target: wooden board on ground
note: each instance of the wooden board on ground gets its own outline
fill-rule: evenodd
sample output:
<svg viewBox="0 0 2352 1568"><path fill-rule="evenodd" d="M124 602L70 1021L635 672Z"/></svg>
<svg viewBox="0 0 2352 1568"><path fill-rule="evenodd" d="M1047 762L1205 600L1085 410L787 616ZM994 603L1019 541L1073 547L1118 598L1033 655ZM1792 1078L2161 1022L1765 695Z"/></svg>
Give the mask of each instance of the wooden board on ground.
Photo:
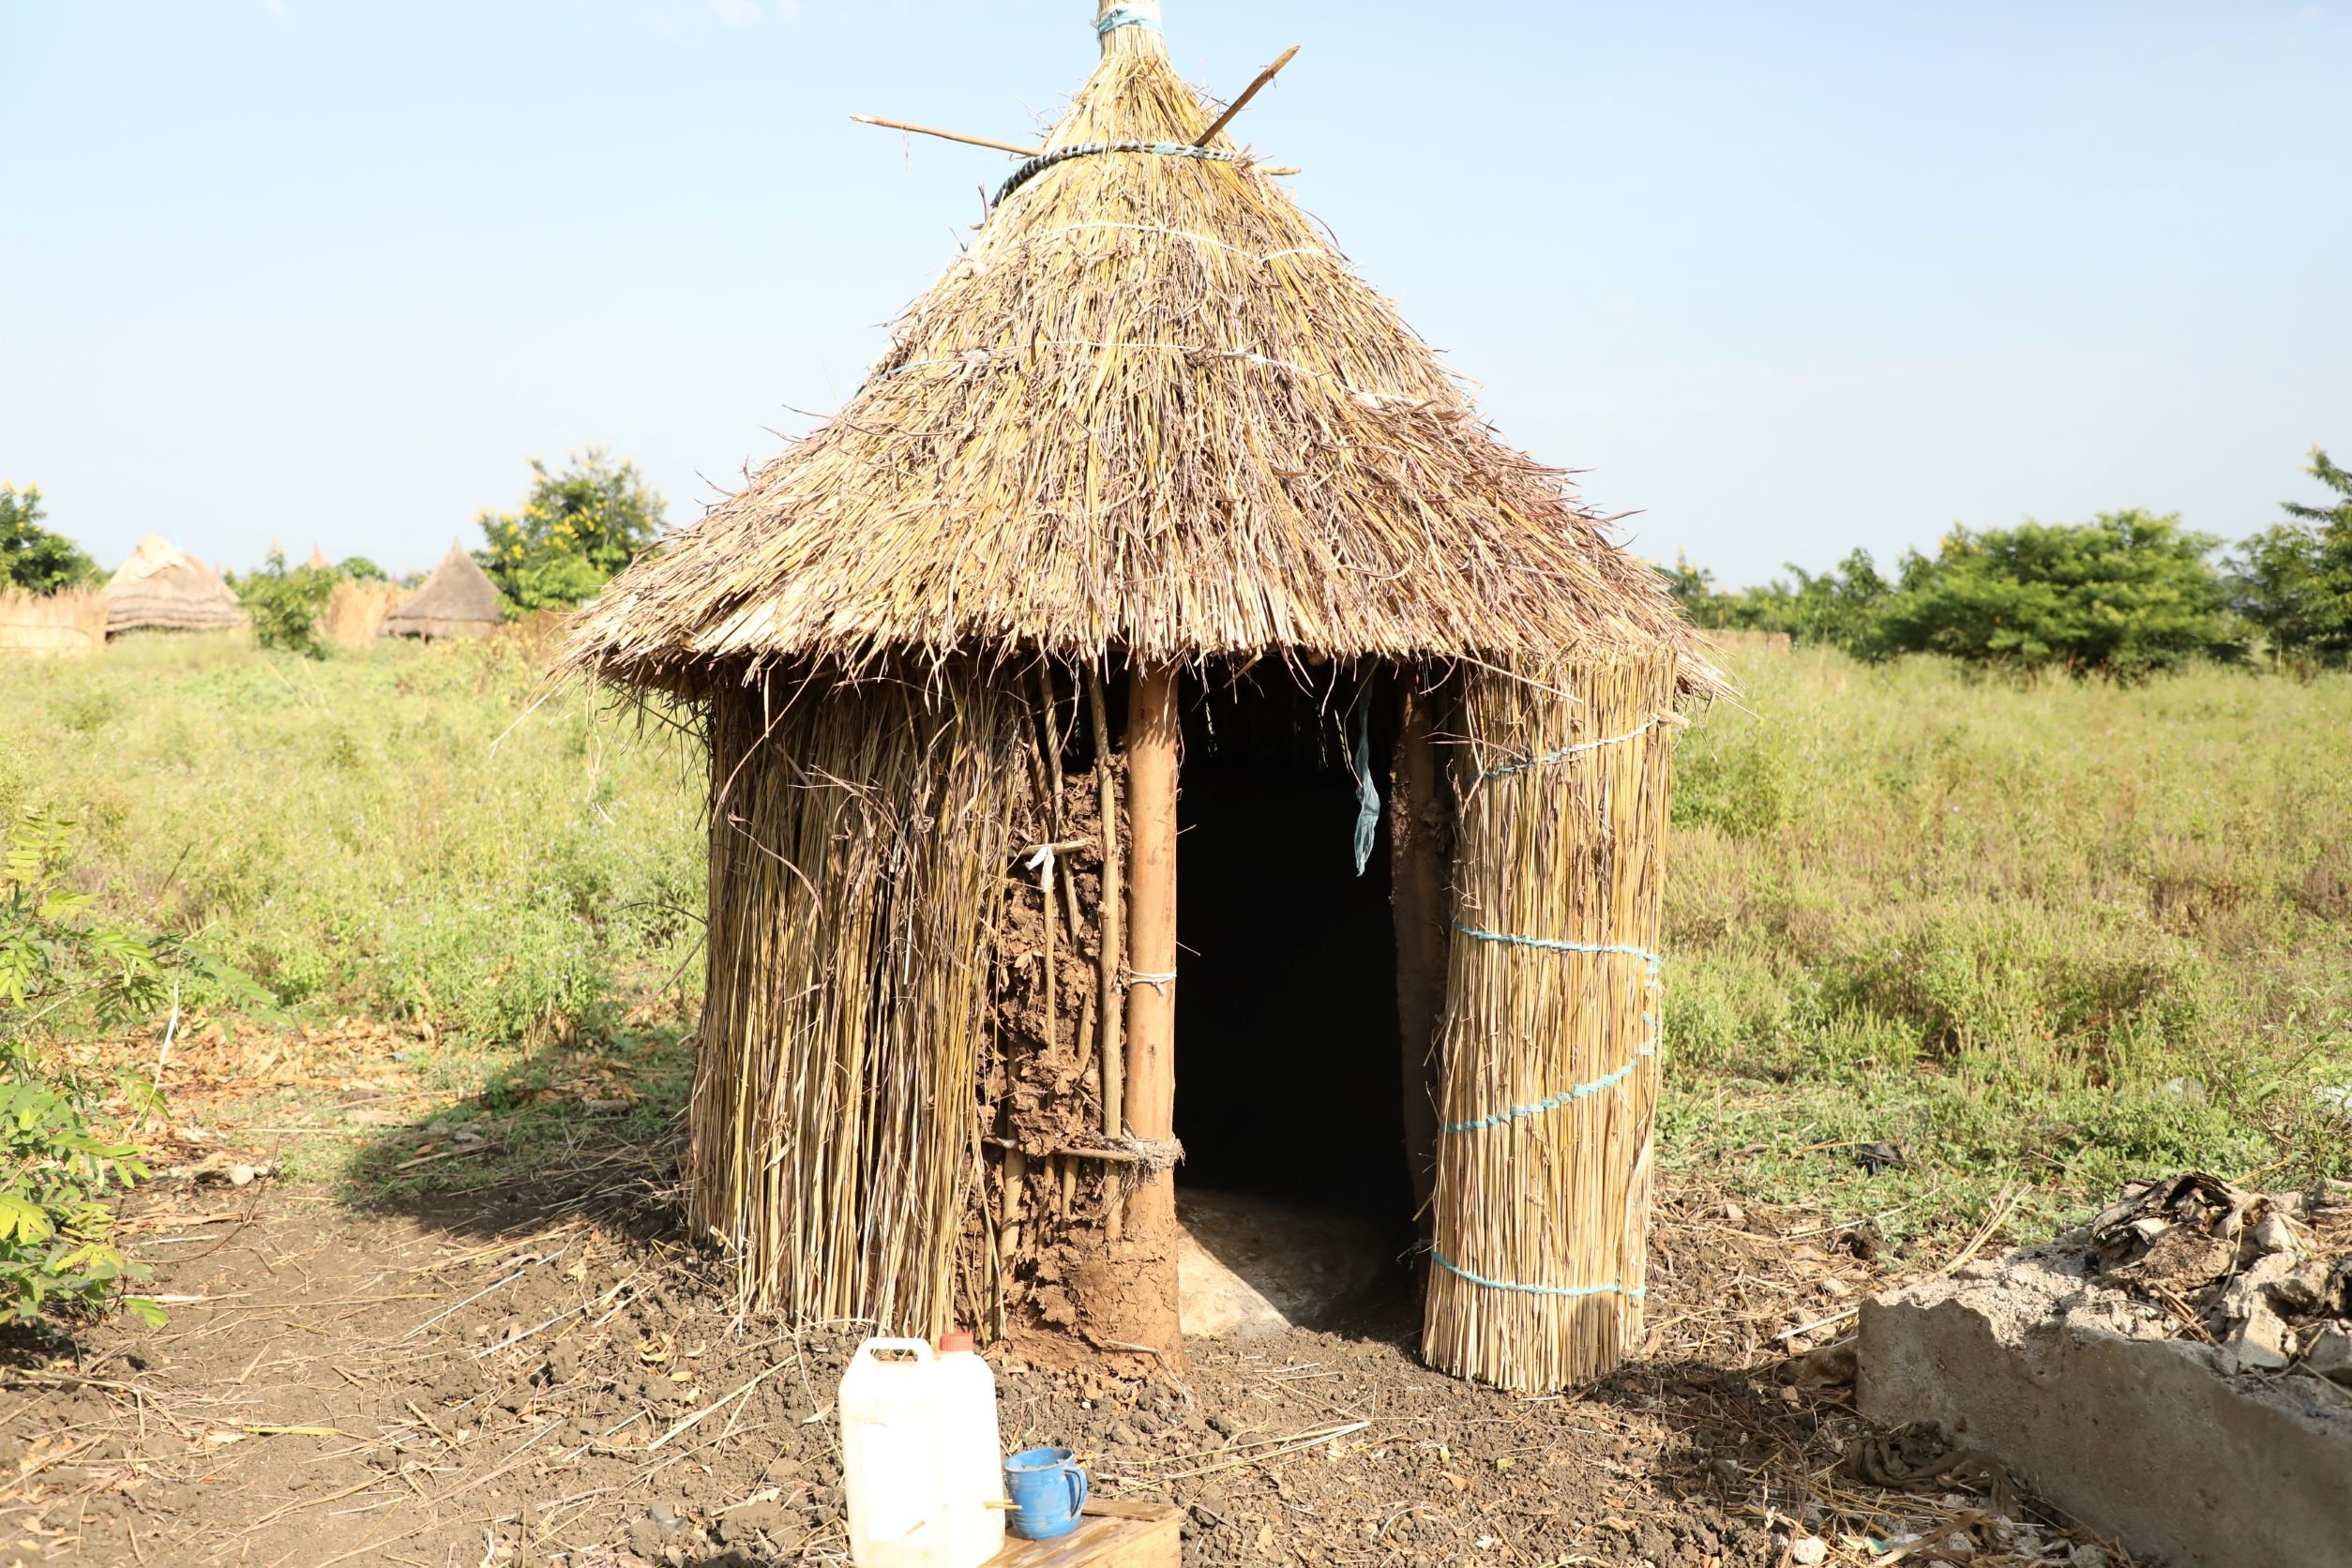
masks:
<svg viewBox="0 0 2352 1568"><path fill-rule="evenodd" d="M1078 1530L1058 1539L1039 1542L1012 1541L986 1568L1177 1568L1181 1561L1180 1510L1174 1506L1117 1500L1089 1500Z"/></svg>

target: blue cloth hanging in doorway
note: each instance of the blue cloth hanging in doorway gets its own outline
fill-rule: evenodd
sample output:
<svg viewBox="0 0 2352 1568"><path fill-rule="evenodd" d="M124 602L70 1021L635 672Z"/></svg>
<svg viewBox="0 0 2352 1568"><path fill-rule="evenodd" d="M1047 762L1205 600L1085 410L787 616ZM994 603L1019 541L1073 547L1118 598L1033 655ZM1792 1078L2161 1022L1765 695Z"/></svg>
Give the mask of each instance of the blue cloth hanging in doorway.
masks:
<svg viewBox="0 0 2352 1568"><path fill-rule="evenodd" d="M1359 877L1364 874L1374 846L1381 807L1380 797L1370 766L1369 726L1370 704L1368 688L1359 692L1356 707L1353 761L1356 777L1358 807L1354 829L1354 869Z"/></svg>

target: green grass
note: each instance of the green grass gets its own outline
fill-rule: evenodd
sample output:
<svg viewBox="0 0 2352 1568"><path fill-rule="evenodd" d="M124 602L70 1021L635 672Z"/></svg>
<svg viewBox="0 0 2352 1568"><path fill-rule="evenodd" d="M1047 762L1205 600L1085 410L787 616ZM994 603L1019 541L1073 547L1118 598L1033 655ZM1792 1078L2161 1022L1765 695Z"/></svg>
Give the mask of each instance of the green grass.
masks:
<svg viewBox="0 0 2352 1568"><path fill-rule="evenodd" d="M2352 1174L2352 1127L2314 1092L2352 1078L2352 679L2305 683L2203 669L2132 687L2054 679L2022 686L1971 678L1933 660L1874 667L1812 651L1741 662L1742 700L1705 715L1680 745L1669 864L1666 1145L1674 1163L1718 1168L1749 1192L1871 1208L1881 1192L1913 1219L1980 1206L1995 1183L2030 1180L2052 1208L2091 1201L2125 1174L2193 1166L2278 1180ZM1869 1182L1854 1165L1850 1143L1897 1143L1914 1168Z"/></svg>
<svg viewBox="0 0 2352 1568"><path fill-rule="evenodd" d="M2352 684L2200 670L2139 686L1984 683L1924 659L1877 668L1811 652L1742 661L1743 698L1700 716L1680 743L1667 904L1666 1157L1756 1197L1872 1215L1894 1244L1942 1236L2011 1181L2033 1184L2032 1220L2094 1200L2124 1174L2193 1165L2274 1180L2352 1175L2352 1127L2314 1092L2352 1079ZM700 748L664 730L596 720L576 689L538 697L527 644L382 649L315 663L214 641L122 644L97 659L0 666L0 817L43 804L81 822L72 877L114 912L192 928L315 1025L344 1015L408 1020L394 1066L443 1097L417 1103L415 1123L475 1117L505 1156L390 1169L431 1139L405 1132L350 1158L348 1144L296 1146L297 1166L397 1190L526 1170L581 1133L579 1084L618 1078L642 1097L590 1127L641 1138L664 1125L685 1093L703 895ZM253 1108L287 1123L330 1113L331 1085ZM1873 1177L1854 1166L1855 1144L1899 1144L1909 1166Z"/></svg>

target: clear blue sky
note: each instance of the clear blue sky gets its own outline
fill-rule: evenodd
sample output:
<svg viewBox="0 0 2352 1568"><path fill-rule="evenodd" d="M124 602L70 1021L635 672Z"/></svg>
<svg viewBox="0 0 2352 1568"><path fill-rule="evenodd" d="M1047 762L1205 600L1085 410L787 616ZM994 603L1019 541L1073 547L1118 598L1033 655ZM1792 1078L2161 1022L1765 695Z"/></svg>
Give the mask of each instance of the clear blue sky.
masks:
<svg viewBox="0 0 2352 1568"><path fill-rule="evenodd" d="M1240 124L1373 279L1472 379L1506 438L1566 467L1657 556L1683 547L1736 584L1866 545L1883 560L1944 530L2145 505L2227 535L2271 522L2314 443L2352 452L2352 2L1563 5L1166 0L1172 54L1187 75L1229 95L1287 44L1303 53ZM1091 69L1093 0L513 0L355 5L317 0L0 1L0 478L43 486L53 520L111 564L151 529L210 559L249 565L270 539L417 568L526 486L525 458L600 442L641 461L681 522L855 385L893 317L949 260L1007 158L849 123L861 111L1020 139Z"/></svg>

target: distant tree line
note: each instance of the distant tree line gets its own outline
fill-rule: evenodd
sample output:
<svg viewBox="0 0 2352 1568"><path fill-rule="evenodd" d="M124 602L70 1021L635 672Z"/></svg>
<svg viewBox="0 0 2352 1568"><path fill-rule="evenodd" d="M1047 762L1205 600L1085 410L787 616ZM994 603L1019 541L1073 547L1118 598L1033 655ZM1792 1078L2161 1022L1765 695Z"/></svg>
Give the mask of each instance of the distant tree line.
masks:
<svg viewBox="0 0 2352 1568"><path fill-rule="evenodd" d="M1666 575L1674 596L1702 628L1781 631L1800 641L1834 645L1869 660L1924 651L1983 666L2028 670L2052 667L2132 679L2194 659L2263 659L2299 670L2352 664L2352 475L2315 449L2308 471L2333 497L2319 504L2285 503L2286 520L2243 541L2225 556L2214 536L2183 530L2177 515L2118 510L2075 525L2027 522L2003 530L1953 529L1932 554L1907 551L1890 577L1861 549L1818 576L1791 565L1789 580L1735 591L1717 588L1711 574L1681 559Z"/></svg>
<svg viewBox="0 0 2352 1568"><path fill-rule="evenodd" d="M474 555L515 611L572 608L593 597L623 566L653 547L663 526L664 503L632 462L594 447L572 456L561 472L532 459L533 482L520 510L509 514L486 509L475 518L488 545ZM227 574L227 581L252 617L259 644L324 657L315 625L338 581L389 581L386 572L366 557L353 556L332 565L291 565L274 543L258 568ZM40 490L0 484L0 585L42 594L104 581L104 572L72 539L45 528Z"/></svg>

